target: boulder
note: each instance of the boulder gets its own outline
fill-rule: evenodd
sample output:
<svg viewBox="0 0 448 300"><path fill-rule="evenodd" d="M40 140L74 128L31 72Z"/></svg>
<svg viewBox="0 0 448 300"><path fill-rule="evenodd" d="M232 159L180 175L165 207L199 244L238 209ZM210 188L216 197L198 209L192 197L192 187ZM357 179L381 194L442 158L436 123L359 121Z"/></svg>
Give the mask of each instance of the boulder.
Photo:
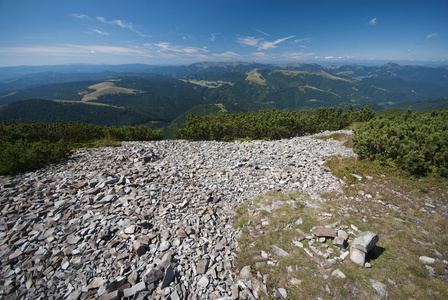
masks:
<svg viewBox="0 0 448 300"><path fill-rule="evenodd" d="M350 259L354 262L362 266L364 266L366 253L352 246L350 250Z"/></svg>
<svg viewBox="0 0 448 300"><path fill-rule="evenodd" d="M365 253L367 253L375 246L379 239L377 235L371 232L360 232L355 238L352 243L352 248L355 248Z"/></svg>

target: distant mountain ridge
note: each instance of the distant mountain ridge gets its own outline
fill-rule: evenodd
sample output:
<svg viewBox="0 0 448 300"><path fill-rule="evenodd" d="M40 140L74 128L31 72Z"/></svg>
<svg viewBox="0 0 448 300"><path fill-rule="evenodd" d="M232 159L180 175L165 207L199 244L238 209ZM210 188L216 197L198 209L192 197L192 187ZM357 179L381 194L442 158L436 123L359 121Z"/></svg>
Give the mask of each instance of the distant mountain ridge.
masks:
<svg viewBox="0 0 448 300"><path fill-rule="evenodd" d="M80 121L101 125L146 125L156 128L178 125L191 112L202 115L219 112L237 113L271 108L293 110L310 109L322 106L347 108L351 105L358 107L368 106L376 111L390 107L402 107L414 105L422 109L445 107L448 103L448 68L433 68L417 66L402 66L391 63L376 67L351 65L325 67L315 64L292 63L283 65L263 64L252 62L203 62L182 66L119 65L115 66L55 66L56 71L48 69L41 73L30 74L0 82L0 120L25 119L51 123L58 120L69 121ZM83 97L97 90L91 86L108 86L90 100ZM19 72L26 72L26 67L18 68ZM138 91L134 93L124 93L129 90ZM44 70L37 67L28 70Z"/></svg>
<svg viewBox="0 0 448 300"><path fill-rule="evenodd" d="M46 66L25 66L0 68L0 92L26 88L46 84L88 80L106 80L118 76L138 74L144 77L148 77L157 75L170 77L178 79L189 75L214 72L241 71L249 71L253 69L304 71L313 71L324 70L330 73L340 76L344 75L356 78L372 77L386 79L397 78L409 81L420 82L429 82L448 88L448 66L437 68L389 63L376 67L356 65L330 66L322 66L317 64L291 63L281 65L234 61L232 62L202 62L180 66L156 66L140 64L106 65L68 65Z"/></svg>

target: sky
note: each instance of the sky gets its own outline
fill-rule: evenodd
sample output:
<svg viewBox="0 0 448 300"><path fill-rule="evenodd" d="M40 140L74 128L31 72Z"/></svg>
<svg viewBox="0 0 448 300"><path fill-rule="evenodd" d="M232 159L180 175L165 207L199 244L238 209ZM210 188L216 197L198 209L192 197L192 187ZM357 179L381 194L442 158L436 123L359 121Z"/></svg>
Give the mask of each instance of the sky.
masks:
<svg viewBox="0 0 448 300"><path fill-rule="evenodd" d="M448 0L396 0L330 0L295 0L112 0L0 0L0 67L26 65L91 64L121 64L134 63L154 65L180 65L208 61L246 61L266 63L287 63L294 62L327 64L381 64L387 62L428 65L448 66Z"/></svg>

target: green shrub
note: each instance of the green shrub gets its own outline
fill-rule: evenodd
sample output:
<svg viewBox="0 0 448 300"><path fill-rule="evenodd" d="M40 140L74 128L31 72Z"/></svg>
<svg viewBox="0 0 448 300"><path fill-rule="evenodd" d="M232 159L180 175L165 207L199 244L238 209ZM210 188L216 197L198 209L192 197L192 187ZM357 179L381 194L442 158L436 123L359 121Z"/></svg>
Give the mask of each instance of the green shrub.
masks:
<svg viewBox="0 0 448 300"><path fill-rule="evenodd" d="M435 173L444 176L448 176L448 111L435 111L431 113L419 114L413 112L409 110L399 115L393 115L379 116L375 119L369 122L367 126L357 131L353 139L354 147L354 151L362 158L377 160L390 164L408 171L414 175L425 175L429 173Z"/></svg>
<svg viewBox="0 0 448 300"><path fill-rule="evenodd" d="M351 109L344 113L340 107L338 109L321 107L312 110L304 111L281 111L274 109L263 109L257 112L252 112L236 114L225 114L219 113L216 115L212 114L205 116L189 115L186 123L183 124L176 133L177 138L192 140L212 140L227 141L239 139L267 139L272 140L297 136L328 130L338 130L346 127L354 122L364 122L369 120L374 116L374 112L366 107L359 111Z"/></svg>
<svg viewBox="0 0 448 300"><path fill-rule="evenodd" d="M57 162L71 152L71 149L67 142L61 140L57 142L53 143L46 140L42 140L37 142L29 142L23 139L19 139L13 142L2 142L0 152L0 174L5 175L12 175L23 172L40 168L49 163L53 163Z"/></svg>
<svg viewBox="0 0 448 300"><path fill-rule="evenodd" d="M47 124L35 122L13 122L0 123L0 175L12 175L23 172L40 168L49 163L55 163L75 149L93 144L92 142L104 139L109 139L121 141L128 141L137 140L141 141L162 139L162 135L160 131L154 131L148 127L144 126L127 126L119 128L113 127L101 127L79 122L75 122L65 123L60 121L54 124Z"/></svg>

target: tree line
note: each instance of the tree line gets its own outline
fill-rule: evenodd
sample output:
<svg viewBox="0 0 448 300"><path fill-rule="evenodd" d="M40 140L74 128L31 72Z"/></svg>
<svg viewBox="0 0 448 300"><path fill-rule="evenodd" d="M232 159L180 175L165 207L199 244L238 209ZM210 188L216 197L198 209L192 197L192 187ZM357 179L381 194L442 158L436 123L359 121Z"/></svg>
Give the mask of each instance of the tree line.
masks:
<svg viewBox="0 0 448 300"><path fill-rule="evenodd" d="M266 139L273 140L311 134L327 130L337 130L346 128L352 124L361 122L366 125L356 130L353 139L353 149L361 159L377 160L387 165L406 170L411 174L420 176L432 174L448 177L448 110L436 110L424 113L417 113L409 109L403 113L377 114L367 107L357 110L351 105L346 112L341 107L331 108L320 107L312 110L294 111L271 109L262 109L256 112L226 114L220 113L203 116L190 114L176 132L176 137L180 139L225 141ZM162 140L162 133L145 126L104 127L78 122L65 123L61 121L53 124L34 122L4 122L0 126L0 175L11 175L43 167L47 164L56 162L70 154L73 150L82 147L117 145L119 141L135 141Z"/></svg>
<svg viewBox="0 0 448 300"><path fill-rule="evenodd" d="M176 131L176 137L180 139L197 140L207 140L230 141L241 139L267 139L271 140L298 136L315 133L327 130L337 130L342 129L355 122L366 122L373 118L375 114L368 106L356 111L351 105L345 113L341 107L335 108L320 107L312 110L294 111L271 109L262 109L257 112L253 112L234 114L210 114L206 116L189 115L186 122Z"/></svg>

